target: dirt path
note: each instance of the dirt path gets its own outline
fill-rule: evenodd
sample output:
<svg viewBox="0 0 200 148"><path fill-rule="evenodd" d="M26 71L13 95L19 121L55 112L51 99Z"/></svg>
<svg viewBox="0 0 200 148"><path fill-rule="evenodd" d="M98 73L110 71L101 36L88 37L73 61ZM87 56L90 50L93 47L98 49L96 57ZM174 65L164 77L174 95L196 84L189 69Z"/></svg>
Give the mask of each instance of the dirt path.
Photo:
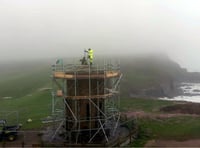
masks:
<svg viewBox="0 0 200 148"><path fill-rule="evenodd" d="M168 140L152 140L148 142L145 146L146 147L200 147L200 139L193 139L191 140L182 141Z"/></svg>
<svg viewBox="0 0 200 148"><path fill-rule="evenodd" d="M140 118L152 118L150 119L154 118L158 119L161 118L159 119L168 118L182 116L188 116L199 117L200 115L191 114L175 113L147 113L143 111L127 111L129 112L125 112L122 114L126 115L127 118L133 118L131 117Z"/></svg>

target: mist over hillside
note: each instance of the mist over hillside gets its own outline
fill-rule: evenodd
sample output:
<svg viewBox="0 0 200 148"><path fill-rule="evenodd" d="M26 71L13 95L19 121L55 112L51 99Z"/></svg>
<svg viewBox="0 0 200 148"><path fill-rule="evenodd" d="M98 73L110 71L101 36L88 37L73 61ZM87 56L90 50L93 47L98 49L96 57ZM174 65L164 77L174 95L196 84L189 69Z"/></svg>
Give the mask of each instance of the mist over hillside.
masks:
<svg viewBox="0 0 200 148"><path fill-rule="evenodd" d="M50 75L51 69L48 61L26 61L22 62L13 62L0 64L0 98L8 97L15 98L22 97L26 95L30 95L35 91L43 87L47 86L50 82Z"/></svg>
<svg viewBox="0 0 200 148"><path fill-rule="evenodd" d="M132 56L120 57L116 57L116 59L120 59L121 70L123 74L123 77L121 83L121 95L125 97L165 97L163 96L171 97L175 96L181 93L177 88L178 84L182 82L200 82L200 74L196 72L186 72L188 71L175 62L171 60L168 56L164 55L147 55L145 56L138 56L136 57ZM51 59L35 60L1 63L0 64L0 98L7 97L12 97L14 98L23 96L28 95L37 90L44 87L51 87L51 65L55 63L56 58ZM64 62L67 64L72 63L75 61L79 63L79 58L64 58ZM102 57L102 59L106 58L109 59L109 57ZM115 60L115 57L111 58Z"/></svg>
<svg viewBox="0 0 200 148"><path fill-rule="evenodd" d="M177 87L182 82L200 82L200 73L196 72L188 72L187 69L183 68L178 64L165 55L148 55L146 56L140 57L136 57L122 58L121 63L121 67L123 74L124 72L124 77L121 84L122 88L123 95L127 96L128 97L172 97L178 95L182 93Z"/></svg>

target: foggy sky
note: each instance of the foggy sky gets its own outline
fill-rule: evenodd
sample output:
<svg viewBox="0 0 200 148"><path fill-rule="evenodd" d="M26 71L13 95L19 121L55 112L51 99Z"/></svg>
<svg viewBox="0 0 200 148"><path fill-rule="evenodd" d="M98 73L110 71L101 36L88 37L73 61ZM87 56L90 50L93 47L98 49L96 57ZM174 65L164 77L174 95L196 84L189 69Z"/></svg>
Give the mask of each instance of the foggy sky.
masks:
<svg viewBox="0 0 200 148"><path fill-rule="evenodd" d="M84 48L93 48L96 55L116 54L117 55L135 55L143 53L156 52L162 52L166 53L174 60L191 71L200 71L200 43L199 39L200 35L200 0L0 0L0 59L3 60L44 58L64 56L82 56Z"/></svg>

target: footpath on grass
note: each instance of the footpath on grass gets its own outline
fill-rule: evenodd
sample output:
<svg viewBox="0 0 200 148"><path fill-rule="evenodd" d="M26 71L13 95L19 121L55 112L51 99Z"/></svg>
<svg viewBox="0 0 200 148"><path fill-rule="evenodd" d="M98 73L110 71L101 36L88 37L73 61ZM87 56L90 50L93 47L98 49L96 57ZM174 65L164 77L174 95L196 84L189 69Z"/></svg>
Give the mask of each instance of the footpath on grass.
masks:
<svg viewBox="0 0 200 148"><path fill-rule="evenodd" d="M200 147L200 139L194 139L182 141L170 140L162 140L158 139L160 140L151 140L146 143L144 147Z"/></svg>
<svg viewBox="0 0 200 148"><path fill-rule="evenodd" d="M200 127L200 112L199 107L200 109L200 104L192 103L183 103L176 105L178 104L163 107L158 110L160 111L152 112L146 112L142 110L138 111L132 111L130 110L122 113L129 119L134 118L138 121L138 127L139 125L143 132L144 131L145 138L143 140L143 137L140 137L136 140L142 141L143 145L139 145L137 146L152 147L192 147L200 147L200 133L199 135Z"/></svg>

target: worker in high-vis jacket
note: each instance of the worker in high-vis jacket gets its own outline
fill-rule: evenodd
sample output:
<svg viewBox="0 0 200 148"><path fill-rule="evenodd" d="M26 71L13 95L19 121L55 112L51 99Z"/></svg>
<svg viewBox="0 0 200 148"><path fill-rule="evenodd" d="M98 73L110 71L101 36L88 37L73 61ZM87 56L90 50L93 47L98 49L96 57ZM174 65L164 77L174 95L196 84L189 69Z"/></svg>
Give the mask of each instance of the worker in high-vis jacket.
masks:
<svg viewBox="0 0 200 148"><path fill-rule="evenodd" d="M91 66L93 63L93 58L94 58L93 54L93 50L90 48L86 51L88 54L88 58Z"/></svg>

